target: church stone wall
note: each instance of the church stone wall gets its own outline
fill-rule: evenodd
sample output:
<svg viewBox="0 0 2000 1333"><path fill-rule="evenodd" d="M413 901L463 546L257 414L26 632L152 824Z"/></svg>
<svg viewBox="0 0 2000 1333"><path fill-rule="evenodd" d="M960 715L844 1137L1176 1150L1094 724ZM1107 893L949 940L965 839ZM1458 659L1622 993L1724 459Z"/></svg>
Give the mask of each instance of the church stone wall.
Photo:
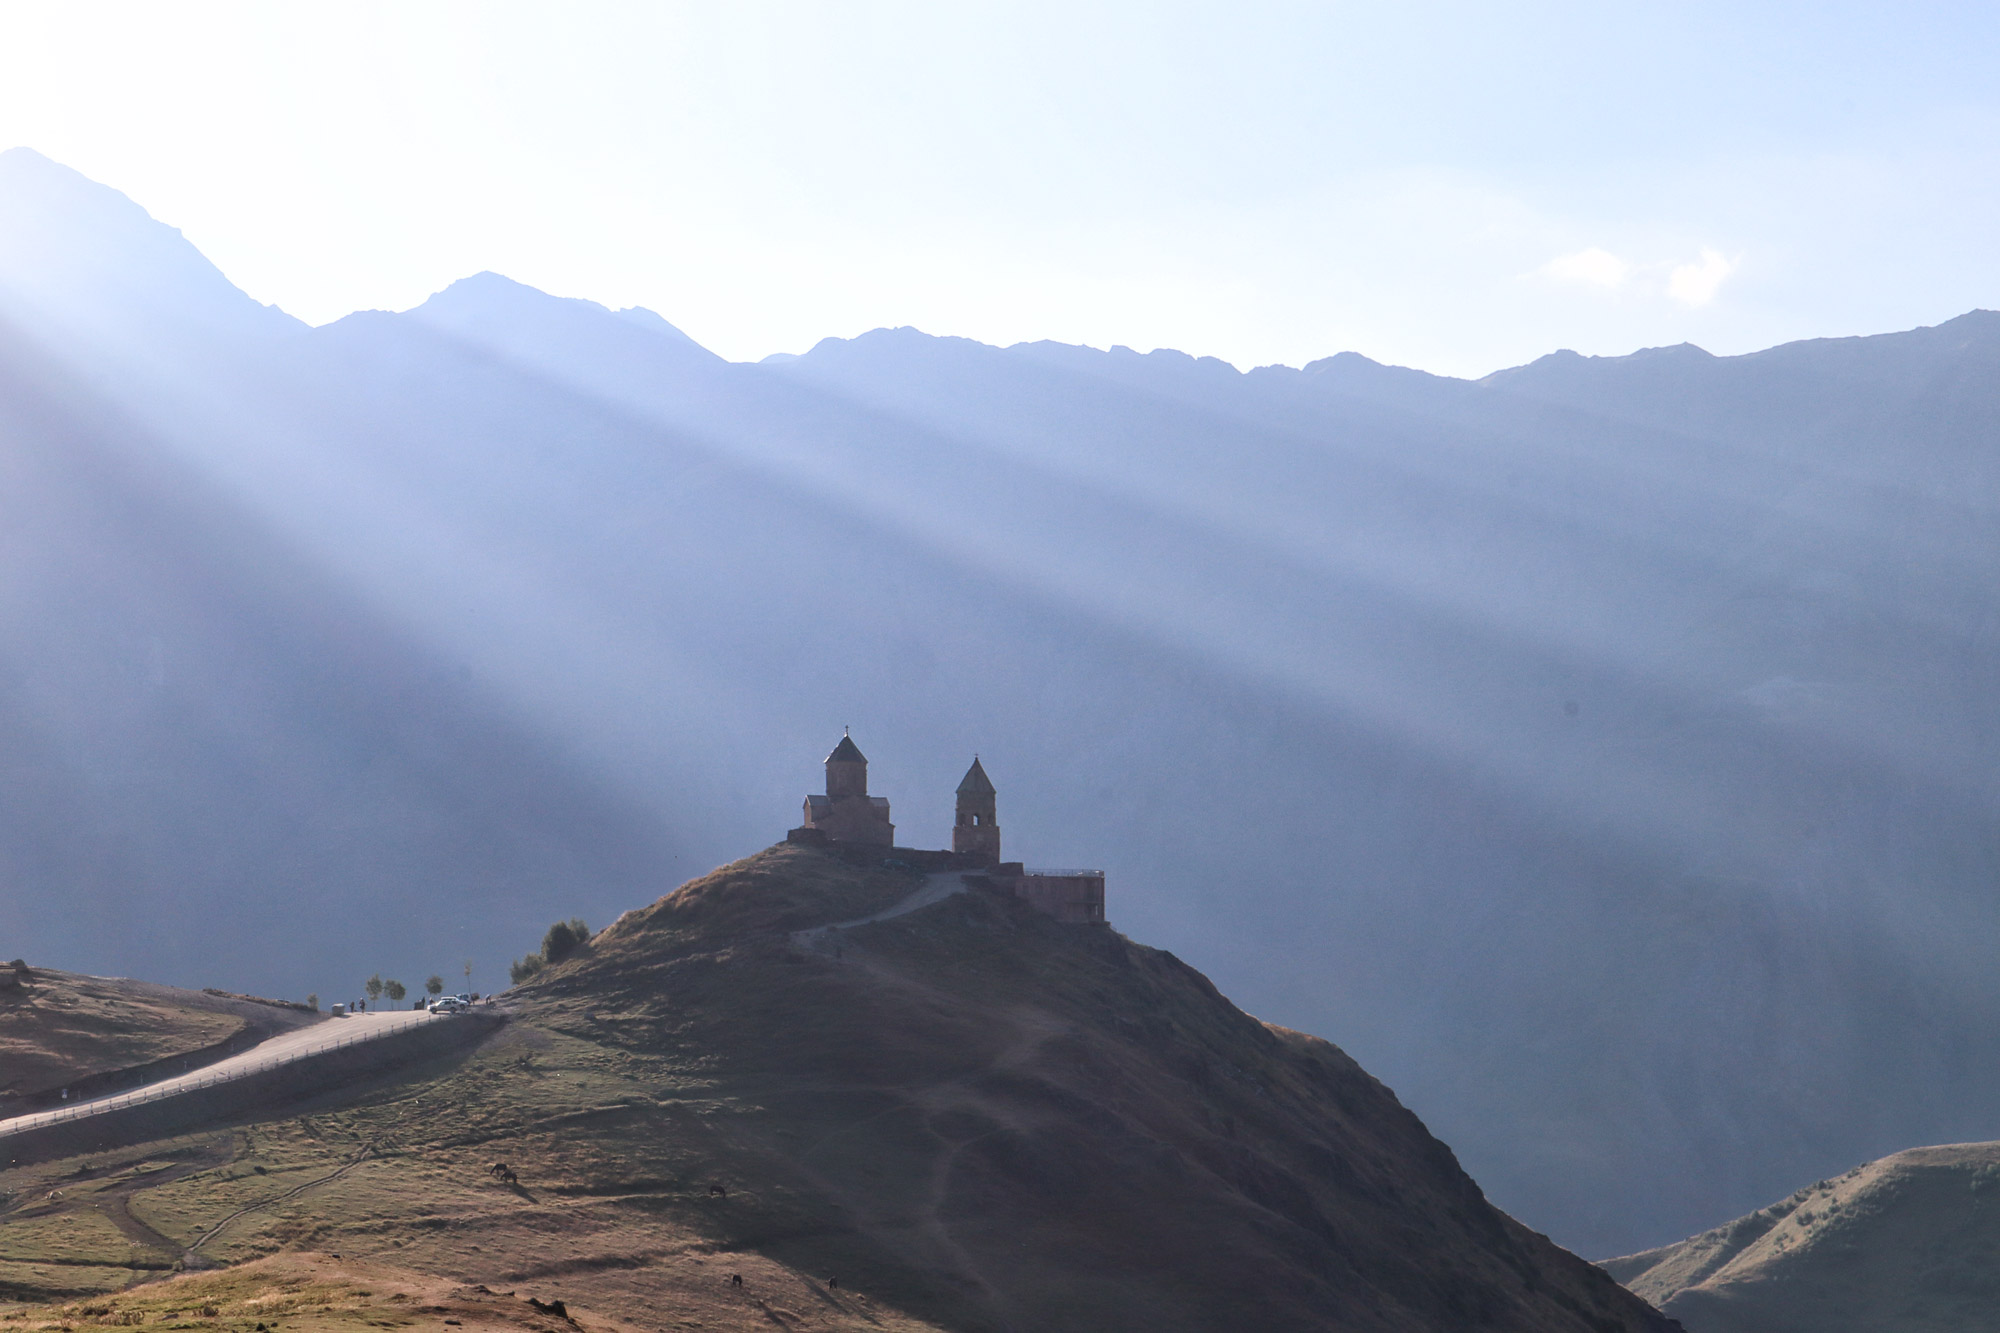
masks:
<svg viewBox="0 0 2000 1333"><path fill-rule="evenodd" d="M998 890L1009 893L1059 921L1071 924L1101 924L1105 922L1105 876L1100 870L1051 873L1033 872L1006 874L997 873L984 877Z"/></svg>

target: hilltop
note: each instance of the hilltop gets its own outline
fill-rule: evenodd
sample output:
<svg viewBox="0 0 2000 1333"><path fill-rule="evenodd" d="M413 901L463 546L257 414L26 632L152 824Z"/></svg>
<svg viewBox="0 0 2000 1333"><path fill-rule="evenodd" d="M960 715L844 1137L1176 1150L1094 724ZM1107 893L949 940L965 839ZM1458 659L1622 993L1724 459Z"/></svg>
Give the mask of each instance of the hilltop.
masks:
<svg viewBox="0 0 2000 1333"><path fill-rule="evenodd" d="M0 1220L0 1255L20 1256L14 1228L65 1216L143 1218L152 1264L234 1262L300 1248L574 1302L608 1319L697 1319L706 1327L806 1327L1004 1329L1666 1330L1670 1324L1589 1265L1501 1214L1395 1096L1331 1044L1247 1017L1185 963L1103 928L1059 925L1010 898L967 890L906 915L842 931L817 928L877 913L926 887L921 872L856 864L819 849L783 845L726 867L616 921L585 950L509 994L514 1022L472 1055L383 1081L284 1119L0 1175L19 1203ZM52 1297L115 1289L137 1272L129 1229L93 1270L73 1254ZM36 1197L44 1181L73 1180L62 1201ZM0 1266L24 1295L40 1278Z"/></svg>
<svg viewBox="0 0 2000 1333"><path fill-rule="evenodd" d="M1818 1182L1754 1213L1672 1245L1609 1261L1602 1266L1631 1289L1683 1322L1690 1333L1950 1333L1992 1328L2000 1301L2000 1278L1991 1261L2000 1244L2000 1142L1911 1149Z"/></svg>

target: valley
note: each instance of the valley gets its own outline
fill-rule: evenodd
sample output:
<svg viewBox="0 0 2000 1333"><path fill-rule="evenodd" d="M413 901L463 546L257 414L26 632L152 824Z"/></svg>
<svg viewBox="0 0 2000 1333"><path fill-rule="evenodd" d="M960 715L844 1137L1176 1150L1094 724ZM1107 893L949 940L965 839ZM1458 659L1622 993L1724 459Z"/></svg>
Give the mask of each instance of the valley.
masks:
<svg viewBox="0 0 2000 1333"><path fill-rule="evenodd" d="M1595 359L1562 352L1471 382L1338 355L1287 368L1035 341L1006 347L885 327L766 363L729 363L647 310L616 310L478 273L401 312L363 311L315 329L255 301L137 203L31 152L0 154L0 557L0 876L0 939L48 966L271 995L336 992L375 972L494 989L555 914L600 922L781 831L805 775L800 740L855 722L918 845L941 845L968 750L981 752L1041 855L1125 882L1119 926L1192 961L1253 1013L1341 1040L1448 1140L1503 1208L1583 1253L1658 1247L1862 1159L2000 1133L2000 1000L1991 989L1996 626L1990 613L2000 317L1976 310L1930 327L1717 357L1684 345Z"/></svg>

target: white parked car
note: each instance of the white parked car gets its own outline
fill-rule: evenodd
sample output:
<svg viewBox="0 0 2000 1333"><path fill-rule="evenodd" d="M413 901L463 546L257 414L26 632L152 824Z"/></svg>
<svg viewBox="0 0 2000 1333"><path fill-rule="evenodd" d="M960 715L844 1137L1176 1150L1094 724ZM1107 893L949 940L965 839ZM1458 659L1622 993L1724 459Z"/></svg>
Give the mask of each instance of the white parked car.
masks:
<svg viewBox="0 0 2000 1333"><path fill-rule="evenodd" d="M429 1005L430 1012L437 1013L456 1013L468 1010L470 1006L464 1001L455 996L443 996Z"/></svg>

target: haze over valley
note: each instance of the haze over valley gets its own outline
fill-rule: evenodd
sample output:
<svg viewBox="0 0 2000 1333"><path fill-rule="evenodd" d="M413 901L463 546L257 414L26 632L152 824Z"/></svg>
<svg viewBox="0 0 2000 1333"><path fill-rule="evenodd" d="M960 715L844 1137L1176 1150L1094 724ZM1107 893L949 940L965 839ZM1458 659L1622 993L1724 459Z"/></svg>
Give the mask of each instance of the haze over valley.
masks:
<svg viewBox="0 0 2000 1333"><path fill-rule="evenodd" d="M1117 928L1187 959L1251 1014L1334 1039L1418 1113L1501 1208L1589 1257L1660 1246L1902 1147L2000 1137L1995 988L1995 483L2000 315L1719 359L1688 345L1601 359L1561 353L1472 382L1337 356L1296 369L1035 342L1003 348L889 328L756 364L723 361L647 310L614 310L478 273L402 313L361 312L314 329L250 298L140 205L26 149L0 154L0 934L9 952L70 970L299 997L379 970L417 977L476 958L484 985L556 915L600 923L782 836L839 726L863 740L908 846L945 845L952 787L975 749L995 780L1012 844L1044 864L1104 866Z"/></svg>

